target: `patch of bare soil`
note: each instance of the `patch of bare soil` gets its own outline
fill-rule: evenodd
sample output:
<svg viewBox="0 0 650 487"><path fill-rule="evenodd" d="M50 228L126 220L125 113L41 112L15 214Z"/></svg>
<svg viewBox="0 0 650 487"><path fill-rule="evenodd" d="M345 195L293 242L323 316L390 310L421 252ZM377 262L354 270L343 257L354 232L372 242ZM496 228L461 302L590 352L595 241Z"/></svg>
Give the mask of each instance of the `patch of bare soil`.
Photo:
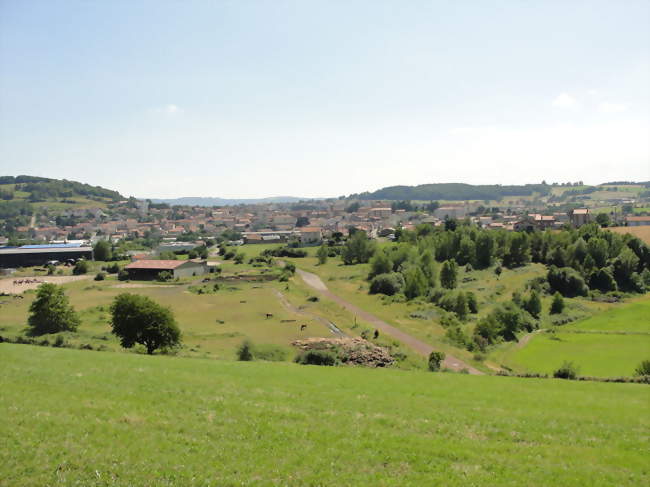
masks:
<svg viewBox="0 0 650 487"><path fill-rule="evenodd" d="M0 279L0 294L19 294L27 290L36 288L41 284L46 282L49 283L62 284L80 280L89 279L93 276L87 275L80 275L76 276L48 276L30 277L12 278Z"/></svg>
<svg viewBox="0 0 650 487"><path fill-rule="evenodd" d="M343 363L351 365L359 365L369 367L383 367L391 365L395 361L385 348L380 347L368 341L361 338L308 338L292 342L292 345L304 351L315 350L323 350L335 352Z"/></svg>

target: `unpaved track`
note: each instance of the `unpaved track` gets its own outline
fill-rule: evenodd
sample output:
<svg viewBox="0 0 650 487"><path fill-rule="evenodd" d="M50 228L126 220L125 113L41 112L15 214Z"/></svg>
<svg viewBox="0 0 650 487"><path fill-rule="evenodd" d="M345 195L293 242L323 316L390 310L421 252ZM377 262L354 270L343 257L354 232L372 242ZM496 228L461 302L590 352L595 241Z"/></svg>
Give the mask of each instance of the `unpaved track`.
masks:
<svg viewBox="0 0 650 487"><path fill-rule="evenodd" d="M40 284L44 282L58 284L62 284L75 281L89 279L94 276L88 275L70 276L45 276L23 277L13 277L0 279L0 293L19 294L27 290L37 288ZM14 284L15 281L25 280L26 279L35 279L42 282L34 283L30 283Z"/></svg>
<svg viewBox="0 0 650 487"><path fill-rule="evenodd" d="M319 277L315 274L300 269L296 269L296 271L306 284L321 293L326 297L340 305L361 319L367 322L376 328L389 335L411 348L419 354L427 357L434 349L432 346L410 335L380 319L374 315L365 311L335 294L331 292ZM453 356L447 354L442 366L457 371L467 369L470 374L479 375L484 375L481 371Z"/></svg>
<svg viewBox="0 0 650 487"><path fill-rule="evenodd" d="M348 336L333 323L326 319L318 315L304 310L294 306L295 305L291 304L281 292L276 290L275 292L282 305L288 310L293 313L308 317L316 320L328 327L332 333L338 337L346 337Z"/></svg>

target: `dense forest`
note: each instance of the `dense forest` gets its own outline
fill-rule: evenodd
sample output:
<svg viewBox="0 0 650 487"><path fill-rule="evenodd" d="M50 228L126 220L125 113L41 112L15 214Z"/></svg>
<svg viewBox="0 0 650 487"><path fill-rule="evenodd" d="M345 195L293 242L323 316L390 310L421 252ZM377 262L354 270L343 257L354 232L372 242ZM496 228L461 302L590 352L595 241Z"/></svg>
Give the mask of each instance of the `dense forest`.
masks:
<svg viewBox="0 0 650 487"><path fill-rule="evenodd" d="M513 185L506 186L498 185L474 185L459 183L444 183L439 184L427 184L415 186L393 186L380 189L376 191L350 195L350 199L375 200L417 200L421 201L448 200L460 201L465 200L499 200L504 197L517 196L529 196L534 194L547 195L551 189L551 185L543 184Z"/></svg>

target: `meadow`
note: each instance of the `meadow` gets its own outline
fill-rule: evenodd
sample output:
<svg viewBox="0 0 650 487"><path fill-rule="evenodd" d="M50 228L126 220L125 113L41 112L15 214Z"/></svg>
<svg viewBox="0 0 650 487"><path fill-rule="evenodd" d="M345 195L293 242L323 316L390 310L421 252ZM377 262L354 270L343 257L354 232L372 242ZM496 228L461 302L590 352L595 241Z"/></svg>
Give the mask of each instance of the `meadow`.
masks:
<svg viewBox="0 0 650 487"><path fill-rule="evenodd" d="M614 384L337 367L300 366L288 363L250 363L47 348L0 343L1 420L0 486L67 485L104 486L166 485L207 486L262 485L405 485L450 485L639 486L650 482L648 465L649 387L637 384Z"/></svg>
<svg viewBox="0 0 650 487"><path fill-rule="evenodd" d="M565 361L571 361L578 367L581 375L604 377L631 376L642 360L650 359L650 296L646 296L579 321L553 329L551 333L536 333L524 347L514 344L505 344L492 353L492 360L518 372L529 372L550 374Z"/></svg>

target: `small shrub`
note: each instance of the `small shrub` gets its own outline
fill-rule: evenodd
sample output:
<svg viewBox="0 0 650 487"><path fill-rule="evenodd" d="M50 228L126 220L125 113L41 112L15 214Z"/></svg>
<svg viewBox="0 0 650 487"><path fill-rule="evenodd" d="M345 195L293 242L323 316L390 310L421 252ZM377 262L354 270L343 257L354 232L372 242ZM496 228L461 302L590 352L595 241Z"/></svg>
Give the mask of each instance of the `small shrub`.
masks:
<svg viewBox="0 0 650 487"><path fill-rule="evenodd" d="M249 340L244 340L237 350L237 357L239 361L251 361L254 359L253 350L253 343Z"/></svg>
<svg viewBox="0 0 650 487"><path fill-rule="evenodd" d="M303 352L297 355L294 362L304 365L309 365L332 366L336 365L337 359L336 355L332 352L323 350L308 350L310 351Z"/></svg>
<svg viewBox="0 0 650 487"><path fill-rule="evenodd" d="M102 272L98 272L100 273L97 273L94 279L96 281L100 281L105 280L106 274L107 273Z"/></svg>
<svg viewBox="0 0 650 487"><path fill-rule="evenodd" d="M635 370L634 376L650 376L650 360L643 360Z"/></svg>
<svg viewBox="0 0 650 487"><path fill-rule="evenodd" d="M125 269L121 269L118 273L118 280L123 281L128 280L129 278L129 273Z"/></svg>
<svg viewBox="0 0 650 487"><path fill-rule="evenodd" d="M577 366L573 362L565 361L560 368L554 371L553 376L555 378L557 378L573 380L577 379L579 370Z"/></svg>
<svg viewBox="0 0 650 487"><path fill-rule="evenodd" d="M445 353L443 352L434 351L430 353L428 360L428 369L431 371L439 371L442 363L445 358Z"/></svg>
<svg viewBox="0 0 650 487"><path fill-rule="evenodd" d="M90 265L88 261L84 260L79 260L75 265L72 271L74 275L80 275L88 273L90 269Z"/></svg>
<svg viewBox="0 0 650 487"><path fill-rule="evenodd" d="M307 298L307 301L314 302L318 302L319 300L320 299L316 296L311 296Z"/></svg>
<svg viewBox="0 0 650 487"><path fill-rule="evenodd" d="M61 348L65 347L66 346L66 342L64 337L61 335L57 335L55 340L52 346L54 347Z"/></svg>

